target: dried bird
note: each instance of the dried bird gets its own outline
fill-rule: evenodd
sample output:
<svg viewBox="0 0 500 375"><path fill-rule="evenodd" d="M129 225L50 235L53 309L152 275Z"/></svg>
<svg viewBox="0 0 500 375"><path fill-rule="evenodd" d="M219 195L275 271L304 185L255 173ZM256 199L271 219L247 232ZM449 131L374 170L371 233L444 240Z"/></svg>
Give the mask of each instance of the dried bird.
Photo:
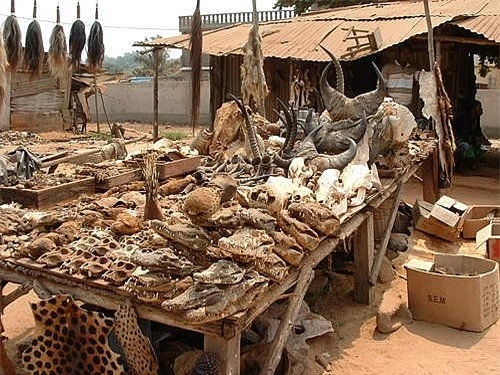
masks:
<svg viewBox="0 0 500 375"><path fill-rule="evenodd" d="M89 33L88 42L88 48L87 53L88 57L87 61L88 61L89 70L94 73L101 68L103 63L105 50L104 46L103 37L103 30L101 25L98 21L98 2L96 2L95 22L93 24Z"/></svg>
<svg viewBox="0 0 500 375"><path fill-rule="evenodd" d="M193 137L195 133L195 128L199 121L200 94L201 78L201 66L202 44L201 16L200 9L200 1L197 0L196 8L193 15L192 22L190 45L190 57L192 77L192 113L191 118Z"/></svg>
<svg viewBox="0 0 500 375"><path fill-rule="evenodd" d="M15 15L15 0L11 0L11 15L6 18L4 25L3 34L3 38L5 42L5 47L10 70L15 72L17 68L22 59L22 43L21 39L22 37L20 28L19 24Z"/></svg>
<svg viewBox="0 0 500 375"><path fill-rule="evenodd" d="M77 20L73 24L70 31L69 43L71 60L74 72L78 72L80 68L81 59L81 55L86 43L86 34L85 27L84 23L80 19L80 5L78 1L77 6Z"/></svg>
<svg viewBox="0 0 500 375"><path fill-rule="evenodd" d="M40 25L36 19L37 15L37 1L34 0L33 13L33 21L29 25L27 29L26 36L24 59L24 63L25 67L30 73L31 78L39 76L43 70L44 56L45 55L42 34Z"/></svg>
<svg viewBox="0 0 500 375"><path fill-rule="evenodd" d="M158 175L156 163L158 156L155 152L144 156L144 160L141 164L141 167L145 182L146 197L146 201L144 209L144 220L156 219L163 220L163 215L158 200Z"/></svg>
<svg viewBox="0 0 500 375"><path fill-rule="evenodd" d="M57 9L57 23L52 32L50 39L50 43L48 55L48 62L50 71L52 75L59 79L63 78L67 70L67 49L66 38L63 27L60 24L60 8L58 4Z"/></svg>

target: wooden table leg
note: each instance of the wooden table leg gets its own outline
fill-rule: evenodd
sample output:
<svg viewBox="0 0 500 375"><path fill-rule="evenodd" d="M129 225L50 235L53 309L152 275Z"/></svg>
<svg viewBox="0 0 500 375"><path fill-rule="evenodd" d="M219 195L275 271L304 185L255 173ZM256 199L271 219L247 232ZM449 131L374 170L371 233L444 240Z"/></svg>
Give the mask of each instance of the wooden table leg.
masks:
<svg viewBox="0 0 500 375"><path fill-rule="evenodd" d="M221 371L219 373L222 375L240 375L240 349L241 333L237 333L234 337L229 340L225 340L222 336L208 335L204 335L204 347L205 351L215 354L223 362Z"/></svg>
<svg viewBox="0 0 500 375"><path fill-rule="evenodd" d="M303 266L298 278L293 294L289 298L289 305L282 318L278 329L272 343L264 365L259 375L274 375L276 369L279 363L289 334L298 314L302 302L309 286L314 276L314 272L312 267Z"/></svg>
<svg viewBox="0 0 500 375"><path fill-rule="evenodd" d="M439 174L438 157L438 153L436 149L425 161L422 166L423 192L423 197L424 201L431 203L435 203L439 198L440 194L439 189Z"/></svg>
<svg viewBox="0 0 500 375"><path fill-rule="evenodd" d="M369 211L365 220L360 226L356 232L354 239L354 299L356 302L369 305L371 300L371 292L369 279L374 255L374 235L373 214Z"/></svg>

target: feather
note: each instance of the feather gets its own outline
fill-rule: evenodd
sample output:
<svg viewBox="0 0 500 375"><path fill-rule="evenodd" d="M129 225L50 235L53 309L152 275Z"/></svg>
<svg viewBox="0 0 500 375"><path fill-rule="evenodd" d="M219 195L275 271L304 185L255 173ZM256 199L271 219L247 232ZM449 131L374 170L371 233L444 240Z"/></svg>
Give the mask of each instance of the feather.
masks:
<svg viewBox="0 0 500 375"><path fill-rule="evenodd" d="M193 15L191 32L190 47L190 56L192 79L192 112L191 119L193 136L195 132L195 128L199 121L200 94L201 78L201 68L202 46L201 14L200 11L200 1L197 0L196 8Z"/></svg>
<svg viewBox="0 0 500 375"><path fill-rule="evenodd" d="M11 15L7 17L4 24L3 37L5 44L5 48L9 65L9 69L15 72L19 64L22 60L22 36L19 24L15 15Z"/></svg>
<svg viewBox="0 0 500 375"><path fill-rule="evenodd" d="M0 113L2 112L6 97L7 87L7 76L8 62L6 52L4 46L4 39L0 30Z"/></svg>
<svg viewBox="0 0 500 375"><path fill-rule="evenodd" d="M69 42L69 47L71 60L73 68L73 71L78 72L80 68L81 59L81 55L86 43L86 36L85 25L80 19L80 5L78 1L77 6L77 20L73 24L70 31Z"/></svg>
<svg viewBox="0 0 500 375"><path fill-rule="evenodd" d="M24 59L24 63L25 67L31 74L31 78L35 77L40 75L43 69L44 57L44 48L42 34L40 26L37 20L33 20L29 25L26 33L26 37Z"/></svg>
<svg viewBox="0 0 500 375"><path fill-rule="evenodd" d="M59 9L59 5L57 8L57 23L52 32L50 39L50 43L48 55L48 63L51 74L55 77L59 79L63 78L67 70L67 49L66 38L63 27L60 24Z"/></svg>

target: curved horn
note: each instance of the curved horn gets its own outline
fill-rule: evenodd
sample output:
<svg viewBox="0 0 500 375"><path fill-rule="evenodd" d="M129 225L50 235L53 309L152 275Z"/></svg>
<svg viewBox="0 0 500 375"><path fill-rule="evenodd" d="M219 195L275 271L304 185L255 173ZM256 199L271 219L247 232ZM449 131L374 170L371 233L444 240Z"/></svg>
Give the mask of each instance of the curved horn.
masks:
<svg viewBox="0 0 500 375"><path fill-rule="evenodd" d="M287 148L290 141L290 125L284 116L277 110L273 108L273 111L276 113L278 117L285 126L286 131L285 134L285 140L279 151L279 155L283 155L284 150Z"/></svg>
<svg viewBox="0 0 500 375"><path fill-rule="evenodd" d="M253 158L261 157L256 132L254 126L251 121L249 115L245 106L241 101L232 94L228 94L235 103L236 103L243 115L245 120L245 130L248 137L249 142Z"/></svg>
<svg viewBox="0 0 500 375"><path fill-rule="evenodd" d="M330 62L325 68L322 73L319 84L321 96L326 109L329 113L333 120L336 118L335 114L338 110L344 106L347 101L347 97L341 92L331 87L327 79L328 73L333 62ZM343 77L342 79L342 87L343 85Z"/></svg>
<svg viewBox="0 0 500 375"><path fill-rule="evenodd" d="M292 161L292 158L288 159L283 158L277 154L275 154L273 158L273 162L279 167L284 168L282 169L288 170L289 167Z"/></svg>
<svg viewBox="0 0 500 375"><path fill-rule="evenodd" d="M354 158L356 154L357 150L357 145L353 139L347 138L349 144L349 148L345 151L339 154L327 157L328 159L329 168L341 170L347 166Z"/></svg>
<svg viewBox="0 0 500 375"><path fill-rule="evenodd" d="M335 67L336 79L337 80L336 89L342 94L344 94L345 90L344 77L342 68L337 58L328 50L324 47L320 45L321 48L327 53Z"/></svg>
<svg viewBox="0 0 500 375"><path fill-rule="evenodd" d="M377 91L383 92L385 95L386 97L387 95L386 82L381 72L376 64L372 61L372 64L374 68L378 78L377 87Z"/></svg>

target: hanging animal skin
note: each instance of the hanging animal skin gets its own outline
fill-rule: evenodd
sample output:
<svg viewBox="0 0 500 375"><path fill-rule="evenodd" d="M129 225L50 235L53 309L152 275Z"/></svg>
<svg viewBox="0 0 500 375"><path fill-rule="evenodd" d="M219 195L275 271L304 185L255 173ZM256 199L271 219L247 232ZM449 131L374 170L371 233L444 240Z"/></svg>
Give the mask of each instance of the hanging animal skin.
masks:
<svg viewBox="0 0 500 375"><path fill-rule="evenodd" d="M50 71L52 75L59 79L63 78L67 69L67 49L66 38L63 27L60 24L60 9L57 5L57 23L52 32L50 39L50 43L48 55L48 63Z"/></svg>
<svg viewBox="0 0 500 375"><path fill-rule="evenodd" d="M81 59L81 55L86 43L86 36L85 25L80 19L80 5L78 1L77 6L77 20L73 24L70 31L69 42L70 48L70 52L71 60L74 72L78 72L80 68Z"/></svg>
<svg viewBox="0 0 500 375"><path fill-rule="evenodd" d="M33 17L33 21L29 24L26 35L24 62L25 67L30 73L32 78L40 75L43 69L44 57L44 48L42 34L40 25L36 19L37 13L37 2L34 0Z"/></svg>
<svg viewBox="0 0 500 375"><path fill-rule="evenodd" d="M98 21L98 3L96 3L96 8L95 21L93 24L89 33L88 42L88 60L89 70L94 73L101 68L103 63L105 50L103 38L103 30L101 25Z"/></svg>
<svg viewBox="0 0 500 375"><path fill-rule="evenodd" d="M22 59L22 43L21 39L22 37L20 28L17 19L15 15L15 0L11 0L11 15L7 17L4 23L3 36L5 42L5 46L8 63L11 71L16 71L17 68Z"/></svg>

